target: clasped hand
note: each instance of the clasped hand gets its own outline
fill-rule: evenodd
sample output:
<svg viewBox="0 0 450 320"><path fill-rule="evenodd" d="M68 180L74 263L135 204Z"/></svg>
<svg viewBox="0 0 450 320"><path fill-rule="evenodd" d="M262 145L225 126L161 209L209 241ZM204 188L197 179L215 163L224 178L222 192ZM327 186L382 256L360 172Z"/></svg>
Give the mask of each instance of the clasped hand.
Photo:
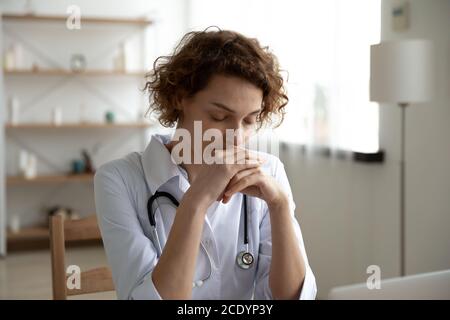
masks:
<svg viewBox="0 0 450 320"><path fill-rule="evenodd" d="M247 195L257 197L265 201L270 206L275 205L282 201L286 201L286 195L277 181L271 176L266 174L261 167L266 160L257 153L243 148L234 146L225 150L216 150L215 155L215 161L210 164L202 164L199 169L194 181L192 181L190 191L203 199L197 199L208 206L215 201L229 202L233 195L240 192Z"/></svg>

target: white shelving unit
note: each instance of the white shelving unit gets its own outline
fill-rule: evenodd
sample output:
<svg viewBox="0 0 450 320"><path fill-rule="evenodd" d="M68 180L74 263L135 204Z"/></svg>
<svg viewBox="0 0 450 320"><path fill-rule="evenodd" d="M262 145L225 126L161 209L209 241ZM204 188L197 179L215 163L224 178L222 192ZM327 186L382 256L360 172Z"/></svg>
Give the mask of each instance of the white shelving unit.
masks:
<svg viewBox="0 0 450 320"><path fill-rule="evenodd" d="M44 133L67 132L69 129L71 134L76 135L91 130L93 134L107 130L114 130L114 132L123 132L118 130L143 130L141 142L145 143L145 131L152 126L149 122L144 121L107 123L97 122L70 122L59 125L41 122L26 122L13 125L6 121L5 111L6 101L5 83L11 78L27 79L32 78L45 79L54 77L69 78L81 77L90 79L94 77L109 79L121 77L133 77L144 78L146 70L117 71L101 68L91 69L87 68L81 72L75 72L66 68L52 67L45 68L17 69L0 71L0 123L2 127L0 131L0 256L6 255L8 242L35 241L48 240L48 231L46 227L38 226L32 226L21 229L19 233L11 234L7 232L6 192L7 188L27 188L44 185L77 184L92 184L93 176L88 174L74 175L58 172L51 174L39 175L31 180L20 176L7 176L5 166L6 136L17 133L37 136ZM29 15L2 15L0 11L0 52L4 52L2 47L3 25L7 22L32 24L41 23L46 25L57 24L61 25L66 23L67 16ZM82 17L82 24L105 25L119 28L123 26L130 26L139 28L143 30L152 24L152 21L144 18L124 18ZM146 47L144 43L142 47L144 51ZM143 58L146 52L141 52Z"/></svg>

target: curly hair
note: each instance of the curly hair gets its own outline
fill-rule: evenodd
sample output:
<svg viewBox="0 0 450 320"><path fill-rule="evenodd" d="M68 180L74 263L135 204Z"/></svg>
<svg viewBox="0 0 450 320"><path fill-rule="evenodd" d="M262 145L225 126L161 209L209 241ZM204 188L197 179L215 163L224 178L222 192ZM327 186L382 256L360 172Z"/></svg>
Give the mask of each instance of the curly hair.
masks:
<svg viewBox="0 0 450 320"><path fill-rule="evenodd" d="M146 114L153 111L157 114L159 122L166 127L173 127L180 118L180 110L176 108L184 97L190 97L206 87L212 76L218 74L238 77L246 80L262 90L263 96L261 111L258 115L257 120L259 129L264 124L274 124L274 118L277 118L275 126L279 126L283 121L288 100L278 61L275 55L271 53L267 47L261 47L257 39L248 38L237 32L225 30L209 31L207 27L204 31L195 31L187 33L176 47L172 55L158 57L153 64L153 70L146 75L146 82L144 90L148 91L150 106Z"/></svg>

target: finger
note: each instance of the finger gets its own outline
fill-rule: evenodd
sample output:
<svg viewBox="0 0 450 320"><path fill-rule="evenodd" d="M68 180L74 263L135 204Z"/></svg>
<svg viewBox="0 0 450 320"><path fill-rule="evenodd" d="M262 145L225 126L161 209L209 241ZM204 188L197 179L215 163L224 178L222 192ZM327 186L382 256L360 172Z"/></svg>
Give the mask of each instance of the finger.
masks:
<svg viewBox="0 0 450 320"><path fill-rule="evenodd" d="M260 168L259 167L255 167L255 168L244 169L244 170L238 172L230 181L224 190L223 194L220 197L224 203L227 203L231 198L231 196L225 196L225 192L229 190L231 186L235 184L241 179L251 174L254 174L260 172Z"/></svg>
<svg viewBox="0 0 450 320"><path fill-rule="evenodd" d="M248 156L247 152L243 149L239 149L233 146L234 147L228 147L227 149L221 150L216 153L218 158L221 162L222 163L229 164L244 163Z"/></svg>
<svg viewBox="0 0 450 320"><path fill-rule="evenodd" d="M263 158L260 153L253 150L252 150L238 146L236 146L235 149L236 159L241 161L245 159L246 160L253 159L260 160L264 160L264 156Z"/></svg>
<svg viewBox="0 0 450 320"><path fill-rule="evenodd" d="M227 154L226 164L242 164L246 162L246 161L250 159L255 159L256 161L256 157L254 157L250 154L249 150L241 147L233 146Z"/></svg>
<svg viewBox="0 0 450 320"><path fill-rule="evenodd" d="M224 204L228 203L231 198L232 197L224 196L223 195L222 201Z"/></svg>
<svg viewBox="0 0 450 320"><path fill-rule="evenodd" d="M247 161L243 164L238 164L235 166L233 167L235 168L234 172L236 173L246 169L256 168L261 166L262 164L260 160L255 160L251 159Z"/></svg>
<svg viewBox="0 0 450 320"><path fill-rule="evenodd" d="M225 204L227 204L231 199L234 195L229 196L225 196L225 194L222 199L222 202ZM246 190L244 189L240 192L244 192Z"/></svg>
<svg viewBox="0 0 450 320"><path fill-rule="evenodd" d="M259 173L260 171L260 167L254 167L256 168L251 168L242 170L235 174L228 184L225 190L226 191L235 184L241 179L251 174Z"/></svg>
<svg viewBox="0 0 450 320"><path fill-rule="evenodd" d="M234 163L241 164L246 162L246 160L254 159L257 160L264 160L260 153L240 146L233 146L233 148L229 148L226 153L227 159L228 162L225 163Z"/></svg>
<svg viewBox="0 0 450 320"><path fill-rule="evenodd" d="M229 197L230 197L235 193L239 192L244 189L255 184L258 180L258 175L256 174L251 174L241 179L227 190L224 194L224 196Z"/></svg>
<svg viewBox="0 0 450 320"><path fill-rule="evenodd" d="M254 159L259 160L263 163L266 161L265 157L258 152L241 146L227 146L227 149L214 149L214 157L216 157L216 163L235 164L244 164L247 160Z"/></svg>

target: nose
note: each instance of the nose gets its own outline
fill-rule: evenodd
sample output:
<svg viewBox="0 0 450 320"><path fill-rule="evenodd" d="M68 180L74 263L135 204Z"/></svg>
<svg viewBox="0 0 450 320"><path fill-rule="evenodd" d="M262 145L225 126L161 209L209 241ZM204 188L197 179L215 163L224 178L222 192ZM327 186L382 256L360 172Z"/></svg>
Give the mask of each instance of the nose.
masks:
<svg viewBox="0 0 450 320"><path fill-rule="evenodd" d="M245 142L245 133L242 127L238 126L234 127L236 128L227 128L225 131L224 139L224 143L227 145L242 146Z"/></svg>
<svg viewBox="0 0 450 320"><path fill-rule="evenodd" d="M243 144L244 144L245 139L244 136L244 130L241 129L243 128L237 128L234 135L234 144L235 146L239 146Z"/></svg>

